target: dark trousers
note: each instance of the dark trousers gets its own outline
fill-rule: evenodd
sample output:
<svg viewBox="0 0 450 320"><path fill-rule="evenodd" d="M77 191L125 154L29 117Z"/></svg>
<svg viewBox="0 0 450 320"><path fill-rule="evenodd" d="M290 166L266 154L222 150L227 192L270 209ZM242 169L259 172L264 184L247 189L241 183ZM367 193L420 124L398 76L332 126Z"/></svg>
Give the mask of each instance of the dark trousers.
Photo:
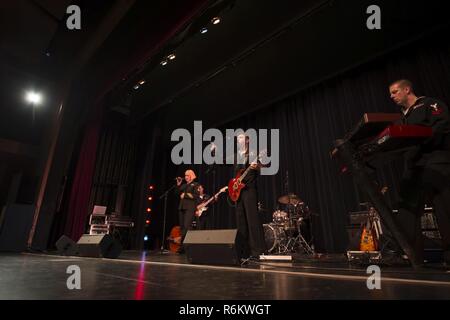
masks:
<svg viewBox="0 0 450 320"><path fill-rule="evenodd" d="M206 230L210 228L210 227L208 222L209 218L207 214L203 213L200 217L196 217L196 228L199 230Z"/></svg>
<svg viewBox="0 0 450 320"><path fill-rule="evenodd" d="M266 252L266 248L262 223L261 218L258 214L257 205L257 190L253 188L243 189L237 203L236 212L236 219L238 231L243 240L248 246L250 250L250 254L253 256L258 256Z"/></svg>
<svg viewBox="0 0 450 320"><path fill-rule="evenodd" d="M182 237L181 241L183 242L187 233L188 230L192 230L192 223L195 213L195 206L191 207L193 208L182 209L184 210L179 210L179 220Z"/></svg>
<svg viewBox="0 0 450 320"><path fill-rule="evenodd" d="M402 230L416 253L418 263L423 263L423 239L421 225L421 219L424 209L424 205L426 201L433 206L442 240L443 248L446 251L450 250L450 167L445 164L438 164L408 171L402 180L400 194L401 200L399 212L396 218Z"/></svg>

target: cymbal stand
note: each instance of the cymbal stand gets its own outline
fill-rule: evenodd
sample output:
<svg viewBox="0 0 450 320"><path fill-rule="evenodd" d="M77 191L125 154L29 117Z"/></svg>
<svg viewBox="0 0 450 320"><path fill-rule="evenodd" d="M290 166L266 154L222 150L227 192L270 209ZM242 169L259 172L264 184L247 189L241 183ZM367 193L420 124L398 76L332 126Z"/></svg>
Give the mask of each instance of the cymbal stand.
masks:
<svg viewBox="0 0 450 320"><path fill-rule="evenodd" d="M297 244L306 254L312 255L316 254L314 250L307 242L302 235L300 225L301 227L301 223L298 223L297 229L298 231L298 235L294 238L290 238L286 246L292 250L290 251L294 251Z"/></svg>

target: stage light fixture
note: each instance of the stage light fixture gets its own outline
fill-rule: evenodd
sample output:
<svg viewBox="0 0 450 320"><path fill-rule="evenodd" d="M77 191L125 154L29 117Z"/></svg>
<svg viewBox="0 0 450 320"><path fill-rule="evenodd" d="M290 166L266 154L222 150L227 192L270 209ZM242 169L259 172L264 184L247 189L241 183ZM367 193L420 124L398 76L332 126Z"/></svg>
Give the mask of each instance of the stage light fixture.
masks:
<svg viewBox="0 0 450 320"><path fill-rule="evenodd" d="M204 34L208 32L208 29L205 27L201 29L200 32L202 34Z"/></svg>
<svg viewBox="0 0 450 320"><path fill-rule="evenodd" d="M150 196L149 198L148 196L148 200L151 201L154 199Z"/></svg>
<svg viewBox="0 0 450 320"><path fill-rule="evenodd" d="M145 80L141 80L139 83L139 85L142 85L146 83L146 81Z"/></svg>
<svg viewBox="0 0 450 320"><path fill-rule="evenodd" d="M26 97L25 97L27 101L28 102L34 105L38 105L41 104L42 100L42 95L38 93L31 91L30 91L26 93Z"/></svg>
<svg viewBox="0 0 450 320"><path fill-rule="evenodd" d="M147 208L147 212L151 212L151 208Z"/></svg>
<svg viewBox="0 0 450 320"><path fill-rule="evenodd" d="M170 60L174 60L176 57L177 56L173 53L167 56L169 57L166 57Z"/></svg>
<svg viewBox="0 0 450 320"><path fill-rule="evenodd" d="M146 234L144 237L144 241L148 241L148 236Z"/></svg>
<svg viewBox="0 0 450 320"><path fill-rule="evenodd" d="M149 187L150 190L153 190L154 188L153 184L152 186L151 184Z"/></svg>
<svg viewBox="0 0 450 320"><path fill-rule="evenodd" d="M215 25L216 25L220 23L221 21L219 17L215 17L210 21Z"/></svg>
<svg viewBox="0 0 450 320"><path fill-rule="evenodd" d="M140 86L139 85L135 85L133 88L134 90L138 90Z"/></svg>
<svg viewBox="0 0 450 320"><path fill-rule="evenodd" d="M167 60L162 60L161 63L162 66L168 65L166 64L168 63Z"/></svg>
<svg viewBox="0 0 450 320"><path fill-rule="evenodd" d="M146 220L146 224L150 224L150 220Z"/></svg>

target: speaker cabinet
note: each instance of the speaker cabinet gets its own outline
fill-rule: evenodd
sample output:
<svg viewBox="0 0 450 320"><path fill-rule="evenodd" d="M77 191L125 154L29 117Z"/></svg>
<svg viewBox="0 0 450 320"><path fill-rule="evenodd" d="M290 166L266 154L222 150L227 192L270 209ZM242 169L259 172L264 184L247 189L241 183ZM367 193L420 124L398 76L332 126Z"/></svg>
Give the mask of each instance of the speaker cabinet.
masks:
<svg viewBox="0 0 450 320"><path fill-rule="evenodd" d="M0 215L0 251L21 252L27 250L27 242L33 220L35 208L33 205L19 204L11 204L4 207Z"/></svg>
<svg viewBox="0 0 450 320"><path fill-rule="evenodd" d="M348 243L347 250L355 251L356 250L360 250L361 237L362 233L361 226L357 225L356 225L347 226Z"/></svg>
<svg viewBox="0 0 450 320"><path fill-rule="evenodd" d="M109 234L94 235L84 234L77 243L78 250L79 256L89 257L108 258L117 258L120 254L122 250L120 243Z"/></svg>
<svg viewBox="0 0 450 320"><path fill-rule="evenodd" d="M73 240L68 237L64 235L60 237L56 243L57 250L59 254L69 256L74 256L78 254L77 245Z"/></svg>
<svg viewBox="0 0 450 320"><path fill-rule="evenodd" d="M236 229L229 229L225 230L189 230L187 233L183 243L188 260L190 263L201 264L236 265L240 264L241 258L244 255L243 250L244 249L241 237L239 235Z"/></svg>

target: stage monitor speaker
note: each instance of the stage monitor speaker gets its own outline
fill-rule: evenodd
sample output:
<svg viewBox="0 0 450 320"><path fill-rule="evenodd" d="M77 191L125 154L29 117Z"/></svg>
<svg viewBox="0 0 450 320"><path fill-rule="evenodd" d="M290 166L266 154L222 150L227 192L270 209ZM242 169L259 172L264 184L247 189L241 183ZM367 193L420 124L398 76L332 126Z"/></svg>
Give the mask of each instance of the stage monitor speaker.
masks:
<svg viewBox="0 0 450 320"><path fill-rule="evenodd" d="M84 234L77 243L78 251L79 256L89 257L108 258L116 258L121 254L122 248L119 241L113 238L111 235L107 234L94 235Z"/></svg>
<svg viewBox="0 0 450 320"><path fill-rule="evenodd" d="M78 254L77 245L75 241L64 235L60 237L56 243L57 250L59 254L67 256L74 256Z"/></svg>
<svg viewBox="0 0 450 320"><path fill-rule="evenodd" d="M189 263L202 264L235 265L240 264L241 258L243 255L243 245L242 240L236 229L228 229L224 230L189 230L187 233L183 243Z"/></svg>

